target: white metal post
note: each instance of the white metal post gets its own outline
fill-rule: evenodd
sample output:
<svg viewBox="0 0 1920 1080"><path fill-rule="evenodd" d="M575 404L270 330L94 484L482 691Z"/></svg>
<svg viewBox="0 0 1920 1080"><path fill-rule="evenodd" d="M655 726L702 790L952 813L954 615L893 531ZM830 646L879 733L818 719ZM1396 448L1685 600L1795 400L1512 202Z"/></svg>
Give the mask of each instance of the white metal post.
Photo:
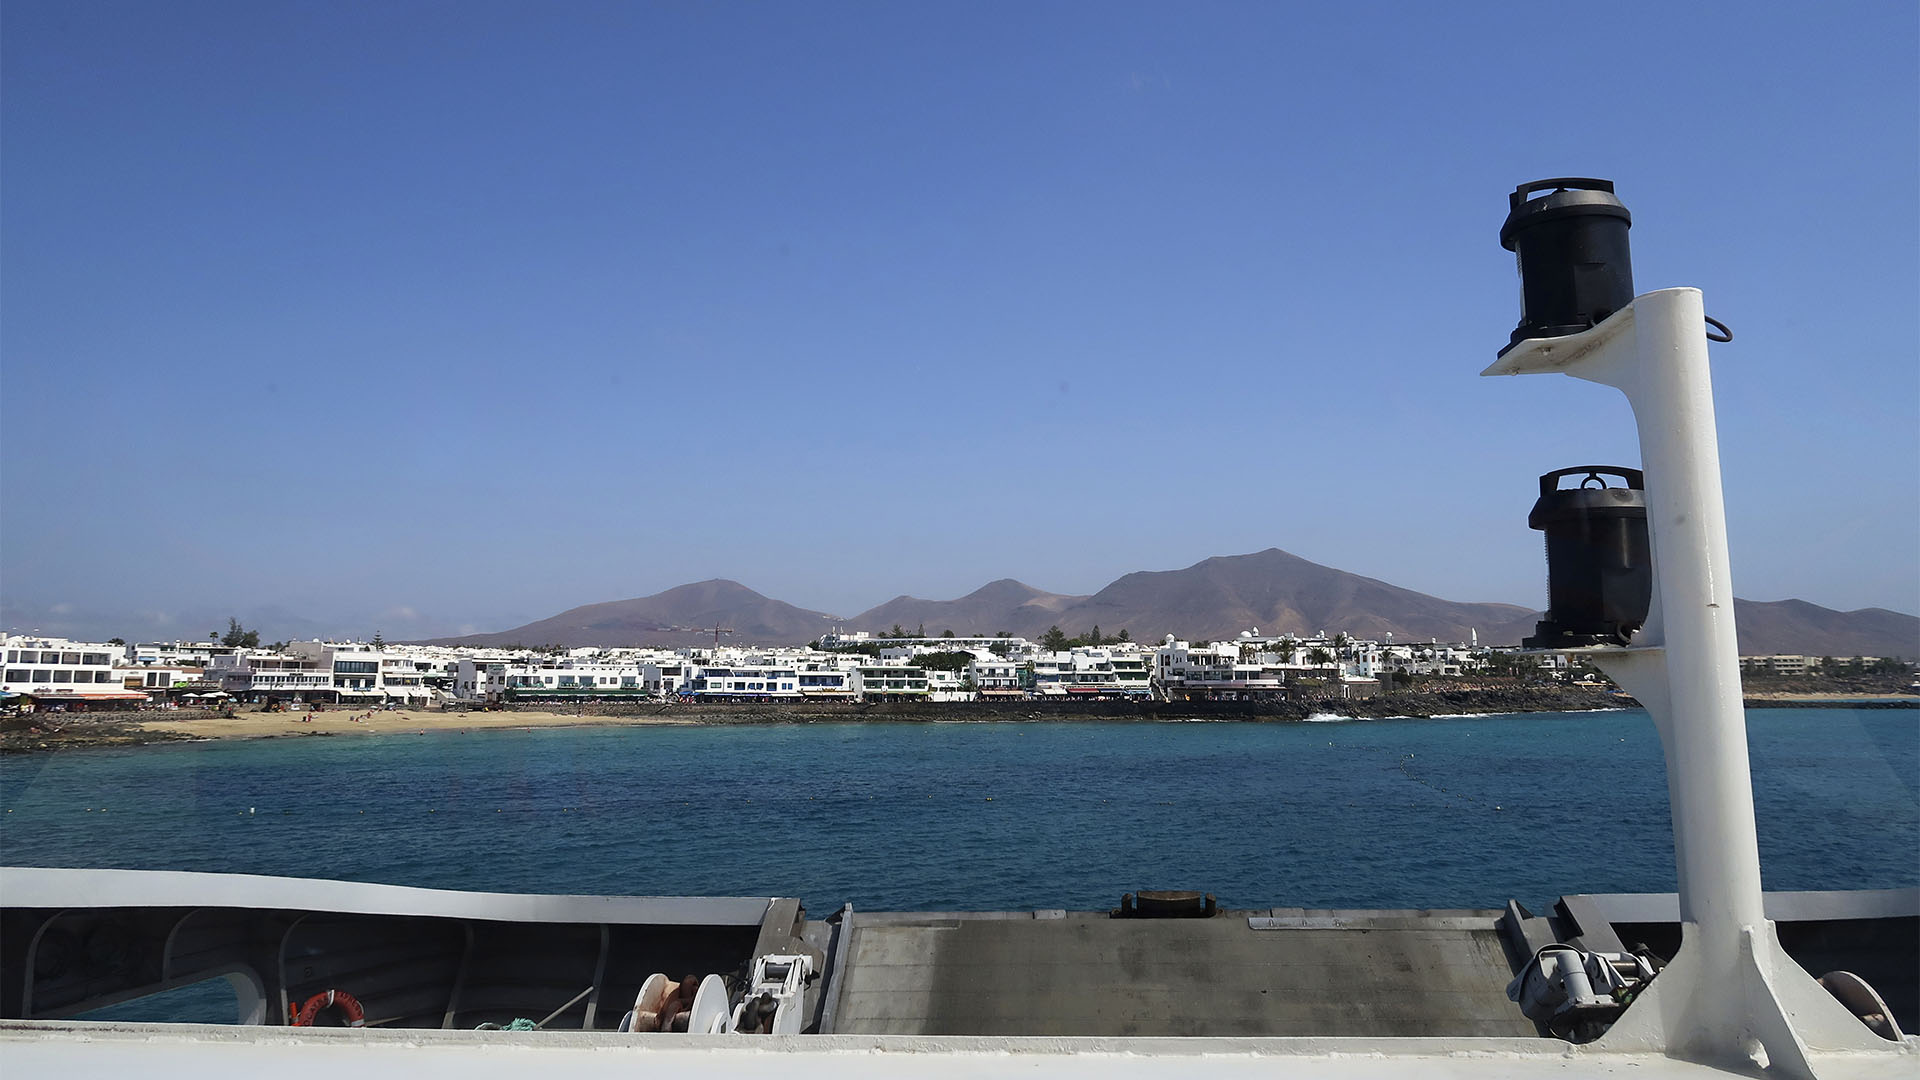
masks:
<svg viewBox="0 0 1920 1080"><path fill-rule="evenodd" d="M1620 389L1633 407L1640 441L1655 584L1649 619L1632 646L1575 650L1608 672L1652 713L1666 753L1684 948L1598 1046L1658 1048L1683 1056L1733 1063L1762 1060L1787 1075L1814 1076L1808 1051L1887 1048L1783 953L1764 914L1721 479L1702 297L1697 289L1681 288L1646 293L1590 331L1571 336L1522 341L1482 374L1560 373Z"/></svg>

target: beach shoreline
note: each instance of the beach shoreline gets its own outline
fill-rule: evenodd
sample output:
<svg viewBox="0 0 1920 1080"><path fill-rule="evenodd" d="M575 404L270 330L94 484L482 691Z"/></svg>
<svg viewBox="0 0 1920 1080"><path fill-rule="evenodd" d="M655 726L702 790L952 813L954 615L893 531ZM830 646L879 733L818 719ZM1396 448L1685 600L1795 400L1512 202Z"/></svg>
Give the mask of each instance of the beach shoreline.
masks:
<svg viewBox="0 0 1920 1080"><path fill-rule="evenodd" d="M137 726L145 732L188 736L197 739L233 739L376 734L422 734L449 731L464 732L536 727L684 725L695 722L676 716L645 715L613 716L544 710L521 712L516 711L362 710L331 708L325 711L269 713L249 712L184 719L145 720Z"/></svg>
<svg viewBox="0 0 1920 1080"><path fill-rule="evenodd" d="M837 723L1026 722L1164 722L1197 720L1264 723L1336 719L1430 719L1467 715L1596 711L1639 707L1633 699L1596 691L1544 688L1493 688L1274 702L1092 702L1033 699L1000 702L820 703L593 704L566 708L525 704L472 710L330 708L312 712L212 712L55 713L9 719L0 734L0 754L246 739L456 733L536 728L706 726ZM1748 708L1920 708L1920 698L1897 694L1839 696L1774 692L1747 696Z"/></svg>

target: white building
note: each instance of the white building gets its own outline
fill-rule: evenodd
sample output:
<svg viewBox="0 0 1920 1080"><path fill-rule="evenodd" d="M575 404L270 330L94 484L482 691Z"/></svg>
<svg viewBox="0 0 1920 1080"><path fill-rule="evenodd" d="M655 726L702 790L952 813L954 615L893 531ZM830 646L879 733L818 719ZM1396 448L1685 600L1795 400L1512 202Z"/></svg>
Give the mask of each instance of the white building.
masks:
<svg viewBox="0 0 1920 1080"><path fill-rule="evenodd" d="M991 654L981 655L976 652L974 661L968 666L966 673L981 698L999 698L1024 697L1031 682L1031 667L1023 662Z"/></svg>
<svg viewBox="0 0 1920 1080"><path fill-rule="evenodd" d="M191 641L176 640L168 642L142 642L124 647L125 660L137 666L190 666L206 668L216 656L230 655L238 651L236 646L228 646L216 641Z"/></svg>
<svg viewBox="0 0 1920 1080"><path fill-rule="evenodd" d="M504 675L505 689L516 699L535 697L564 698L608 697L638 697L645 693L641 666L636 663L602 662L587 660L566 659L560 661L538 664L507 665Z"/></svg>
<svg viewBox="0 0 1920 1080"><path fill-rule="evenodd" d="M566 658L556 659L462 659L456 666L452 691L457 698L470 701L537 700L638 697L649 695L644 665L636 661L610 661Z"/></svg>
<svg viewBox="0 0 1920 1080"><path fill-rule="evenodd" d="M211 682L203 667L180 664L149 664L133 665L123 662L115 667L116 678L125 689L136 690L152 695L157 695L172 691L188 691L198 689L218 689Z"/></svg>
<svg viewBox="0 0 1920 1080"><path fill-rule="evenodd" d="M858 659L817 653L718 656L697 664L688 664L678 693L699 700L852 700L860 694Z"/></svg>
<svg viewBox="0 0 1920 1080"><path fill-rule="evenodd" d="M932 690L925 669L907 664L864 664L857 668L857 691L863 701L890 701L927 700Z"/></svg>
<svg viewBox="0 0 1920 1080"><path fill-rule="evenodd" d="M798 669L777 663L744 661L731 663L715 657L715 662L700 664L683 683L680 695L700 700L728 700L781 699L797 701L802 698Z"/></svg>
<svg viewBox="0 0 1920 1080"><path fill-rule="evenodd" d="M122 655L121 645L85 642L37 635L0 635L0 649L4 649L5 665L0 671L0 691L8 695L22 695L34 702L36 708L63 708L68 703L105 706L139 704L148 701L146 694L128 690L115 668Z"/></svg>
<svg viewBox="0 0 1920 1080"><path fill-rule="evenodd" d="M1102 647L1080 647L1064 652L1038 654L1031 664L1031 688L1036 695L1055 697L1147 697L1150 692L1150 673L1146 659L1132 646L1114 648Z"/></svg>
<svg viewBox="0 0 1920 1080"><path fill-rule="evenodd" d="M205 671L206 678L224 691L246 701L272 700L298 703L337 700L331 670L320 660L312 657L288 655L268 650L239 650L213 657Z"/></svg>
<svg viewBox="0 0 1920 1080"><path fill-rule="evenodd" d="M1153 680L1165 700L1257 700L1283 697L1288 672L1292 665L1253 639L1194 645L1169 635L1153 654Z"/></svg>
<svg viewBox="0 0 1920 1080"><path fill-rule="evenodd" d="M339 702L413 704L426 703L433 695L413 658L406 655L388 656L384 650L363 643L306 641L290 643L285 650L288 655L313 662L331 675L331 687Z"/></svg>

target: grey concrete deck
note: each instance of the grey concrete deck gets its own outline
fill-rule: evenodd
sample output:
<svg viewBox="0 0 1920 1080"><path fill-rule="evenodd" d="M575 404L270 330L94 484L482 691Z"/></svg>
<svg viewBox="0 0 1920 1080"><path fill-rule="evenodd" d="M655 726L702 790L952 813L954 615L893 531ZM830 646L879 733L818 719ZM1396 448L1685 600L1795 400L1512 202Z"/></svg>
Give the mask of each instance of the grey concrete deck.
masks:
<svg viewBox="0 0 1920 1080"><path fill-rule="evenodd" d="M1495 927L1499 912L1313 912L1285 910L1225 913L1211 919L1148 920L1112 919L1102 913L968 914L862 914L852 920L845 970L837 973L832 1028L838 1034L1036 1036L1536 1037L1536 1030L1504 996L1510 969Z"/></svg>

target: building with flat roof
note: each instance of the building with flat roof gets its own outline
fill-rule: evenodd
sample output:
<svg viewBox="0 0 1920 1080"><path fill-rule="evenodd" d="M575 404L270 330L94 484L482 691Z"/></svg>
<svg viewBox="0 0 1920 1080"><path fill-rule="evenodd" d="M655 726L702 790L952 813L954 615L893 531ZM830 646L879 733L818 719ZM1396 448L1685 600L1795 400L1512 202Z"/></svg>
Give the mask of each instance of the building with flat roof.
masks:
<svg viewBox="0 0 1920 1080"><path fill-rule="evenodd" d="M0 635L0 648L5 656L4 668L0 670L0 690L10 702L20 698L37 708L98 707L127 707L148 703L148 695L125 688L124 677L114 669L124 654L119 644L95 643L35 635Z"/></svg>

